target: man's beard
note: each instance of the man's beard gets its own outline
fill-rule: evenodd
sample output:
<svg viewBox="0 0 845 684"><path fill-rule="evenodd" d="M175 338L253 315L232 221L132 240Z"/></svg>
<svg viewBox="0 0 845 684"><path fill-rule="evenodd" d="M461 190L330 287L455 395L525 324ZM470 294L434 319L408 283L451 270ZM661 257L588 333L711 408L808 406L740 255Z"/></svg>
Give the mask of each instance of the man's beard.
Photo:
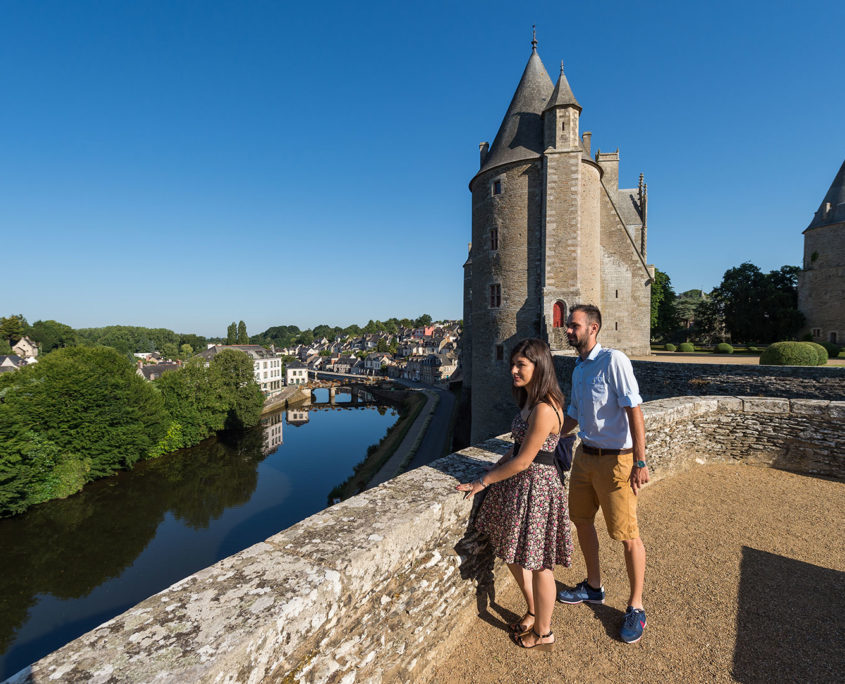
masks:
<svg viewBox="0 0 845 684"><path fill-rule="evenodd" d="M573 335L574 339L567 334L567 342L579 352L582 352L586 346L588 342L588 337L586 336L579 338Z"/></svg>

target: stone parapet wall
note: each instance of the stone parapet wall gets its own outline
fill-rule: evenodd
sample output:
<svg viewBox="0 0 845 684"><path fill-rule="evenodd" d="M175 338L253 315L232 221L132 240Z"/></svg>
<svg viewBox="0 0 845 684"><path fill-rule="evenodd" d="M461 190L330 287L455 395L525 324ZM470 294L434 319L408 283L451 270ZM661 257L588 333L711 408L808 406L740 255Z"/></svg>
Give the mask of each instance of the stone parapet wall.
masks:
<svg viewBox="0 0 845 684"><path fill-rule="evenodd" d="M430 680L433 666L452 646L444 637L464 622L473 620L488 600L494 579L506 573L482 538L468 528L472 502L454 491L455 483L479 477L485 464L497 459L510 445L506 435L440 459L330 508L181 581L63 647L12 678L14 683L59 681L116 682L263 682L424 682ZM644 404L649 458L655 480L706 462L749 462L845 479L845 403L778 398L678 397Z"/></svg>
<svg viewBox="0 0 845 684"><path fill-rule="evenodd" d="M679 363L654 361L641 361L633 360L632 365L643 397L648 400L689 395L699 396L722 395L779 397L834 400L845 400L845 367L838 366L816 367ZM570 392L572 372L576 357L572 355L554 354L554 362L561 388L568 397Z"/></svg>

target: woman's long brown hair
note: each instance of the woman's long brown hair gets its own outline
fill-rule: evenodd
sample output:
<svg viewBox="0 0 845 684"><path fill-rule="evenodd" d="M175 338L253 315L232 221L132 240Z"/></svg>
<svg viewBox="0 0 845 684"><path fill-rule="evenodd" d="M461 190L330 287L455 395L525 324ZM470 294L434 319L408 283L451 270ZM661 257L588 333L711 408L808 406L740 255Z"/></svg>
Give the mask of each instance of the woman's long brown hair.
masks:
<svg viewBox="0 0 845 684"><path fill-rule="evenodd" d="M512 393L520 408L533 407L542 402L550 403L557 406L562 412L564 408L564 397L558 383L549 346L543 340L535 338L529 338L521 341L512 349L510 356L510 363L512 367L517 356L523 356L534 364L534 369L530 383L527 387L512 387Z"/></svg>

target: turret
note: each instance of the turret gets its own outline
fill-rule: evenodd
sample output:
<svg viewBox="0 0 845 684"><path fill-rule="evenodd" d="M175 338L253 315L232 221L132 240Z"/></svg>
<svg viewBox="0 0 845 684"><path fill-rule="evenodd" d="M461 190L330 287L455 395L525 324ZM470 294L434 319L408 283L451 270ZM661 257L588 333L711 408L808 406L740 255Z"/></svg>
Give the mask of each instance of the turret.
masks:
<svg viewBox="0 0 845 684"><path fill-rule="evenodd" d="M573 93L564 73L563 61L561 63L560 75L554 90L543 111L544 125L544 141L546 149L551 148L558 150L568 150L580 148L579 119L582 110Z"/></svg>

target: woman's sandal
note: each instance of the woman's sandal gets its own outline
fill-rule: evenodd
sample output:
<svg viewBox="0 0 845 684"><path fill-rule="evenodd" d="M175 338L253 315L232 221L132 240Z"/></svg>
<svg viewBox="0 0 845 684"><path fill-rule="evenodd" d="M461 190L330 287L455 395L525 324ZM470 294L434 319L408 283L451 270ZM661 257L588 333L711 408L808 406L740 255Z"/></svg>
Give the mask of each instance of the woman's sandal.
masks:
<svg viewBox="0 0 845 684"><path fill-rule="evenodd" d="M520 622L509 624L509 628L512 633L518 635L522 635L526 634L531 630L533 625L528 627ZM522 619L524 620L527 616L535 617L534 613L527 611L525 616Z"/></svg>
<svg viewBox="0 0 845 684"><path fill-rule="evenodd" d="M555 642L545 643L538 642L531 646L527 646L523 643L522 638L525 635L517 635L515 634L510 637L514 643L520 647L526 649L536 649L542 651L552 651ZM541 635L532 628L531 630L539 639L543 639L553 637L553 632L551 631L545 635Z"/></svg>

